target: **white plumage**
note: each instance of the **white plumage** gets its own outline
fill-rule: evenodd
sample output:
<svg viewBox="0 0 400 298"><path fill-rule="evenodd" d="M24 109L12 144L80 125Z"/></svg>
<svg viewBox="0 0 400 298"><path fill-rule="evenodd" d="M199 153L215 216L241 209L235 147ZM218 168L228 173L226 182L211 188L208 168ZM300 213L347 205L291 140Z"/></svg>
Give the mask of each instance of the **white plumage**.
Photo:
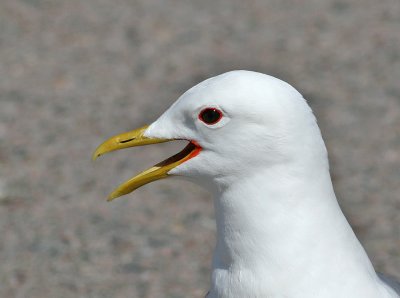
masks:
<svg viewBox="0 0 400 298"><path fill-rule="evenodd" d="M315 117L301 94L288 84L271 76L249 71L233 71L207 80L190 89L155 122L150 126L145 135L151 137L196 140L204 149L199 155L171 170L171 174L186 177L212 190L215 197L215 207L217 226L217 243L214 255L209 298L235 297L336 298L340 297L365 298L398 297L394 290L378 277L369 259L344 216L337 202L330 178L327 154ZM213 127L196 120L197 112L207 106L217 107L224 112L225 121Z"/></svg>
<svg viewBox="0 0 400 298"><path fill-rule="evenodd" d="M156 143L176 139L184 139L192 141L181 153L143 172L122 185L110 195L110 199L126 194L151 181L172 176L181 176L205 187L213 193L217 226L217 241L212 264L211 287L207 298L372 298L399 297L400 285L382 276L377 275L369 259L338 205L331 181L327 153L317 122L310 108L300 93L288 84L271 76L249 71L232 71L207 80L188 90L153 124L114 137L102 144L95 152L94 158L108 152L128 147Z"/></svg>

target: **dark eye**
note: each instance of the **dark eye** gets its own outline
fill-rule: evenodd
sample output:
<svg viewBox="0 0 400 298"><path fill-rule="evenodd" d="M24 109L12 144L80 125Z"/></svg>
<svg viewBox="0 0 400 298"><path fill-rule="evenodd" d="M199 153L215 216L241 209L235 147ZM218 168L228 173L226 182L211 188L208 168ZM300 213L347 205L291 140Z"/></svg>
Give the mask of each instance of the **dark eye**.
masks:
<svg viewBox="0 0 400 298"><path fill-rule="evenodd" d="M199 117L200 120L209 125L215 124L216 123L220 121L223 115L221 111L219 109L215 108L205 108L200 112Z"/></svg>

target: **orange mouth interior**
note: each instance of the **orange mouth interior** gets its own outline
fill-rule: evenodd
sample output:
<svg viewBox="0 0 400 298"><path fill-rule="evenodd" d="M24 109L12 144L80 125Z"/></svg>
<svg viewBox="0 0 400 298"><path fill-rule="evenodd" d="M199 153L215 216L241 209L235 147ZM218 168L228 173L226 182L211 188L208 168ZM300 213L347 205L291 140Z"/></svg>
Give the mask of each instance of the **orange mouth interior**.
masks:
<svg viewBox="0 0 400 298"><path fill-rule="evenodd" d="M158 167L163 167L179 161L181 163L185 162L190 159L198 155L202 149L202 147L195 141L190 141L187 145L187 146L178 153L157 164L158 165L154 165Z"/></svg>

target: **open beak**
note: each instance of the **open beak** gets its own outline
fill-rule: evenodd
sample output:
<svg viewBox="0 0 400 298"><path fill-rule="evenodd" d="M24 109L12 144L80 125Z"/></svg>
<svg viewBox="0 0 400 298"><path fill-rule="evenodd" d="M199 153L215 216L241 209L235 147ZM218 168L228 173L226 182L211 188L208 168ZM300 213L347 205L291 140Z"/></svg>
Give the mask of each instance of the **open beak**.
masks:
<svg viewBox="0 0 400 298"><path fill-rule="evenodd" d="M140 173L122 184L111 193L108 197L108 202L123 195L125 195L146 184L169 176L168 172L184 162L195 156L201 151L201 147L194 141L190 141L188 145L180 152L148 169ZM117 135L112 137L100 145L93 154L92 159L95 160L100 156L106 153L117 150L132 147L166 142L174 140L172 139L165 139L144 137L144 134L148 127L148 125L135 130Z"/></svg>

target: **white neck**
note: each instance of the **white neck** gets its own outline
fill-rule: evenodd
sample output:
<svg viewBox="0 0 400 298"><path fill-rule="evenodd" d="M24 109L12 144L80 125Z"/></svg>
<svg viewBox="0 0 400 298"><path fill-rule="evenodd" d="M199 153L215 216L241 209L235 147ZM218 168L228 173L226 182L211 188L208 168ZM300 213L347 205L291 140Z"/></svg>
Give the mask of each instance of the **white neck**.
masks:
<svg viewBox="0 0 400 298"><path fill-rule="evenodd" d="M211 290L207 297L266 297L270 298L279 297L293 298L310 297L349 297L358 298L393 297L378 278L367 255L352 230L339 207L332 186L327 164L316 168L323 169L307 175L300 172L288 173L287 166L276 166L235 182L215 195L215 209L217 225L217 243L214 255Z"/></svg>

